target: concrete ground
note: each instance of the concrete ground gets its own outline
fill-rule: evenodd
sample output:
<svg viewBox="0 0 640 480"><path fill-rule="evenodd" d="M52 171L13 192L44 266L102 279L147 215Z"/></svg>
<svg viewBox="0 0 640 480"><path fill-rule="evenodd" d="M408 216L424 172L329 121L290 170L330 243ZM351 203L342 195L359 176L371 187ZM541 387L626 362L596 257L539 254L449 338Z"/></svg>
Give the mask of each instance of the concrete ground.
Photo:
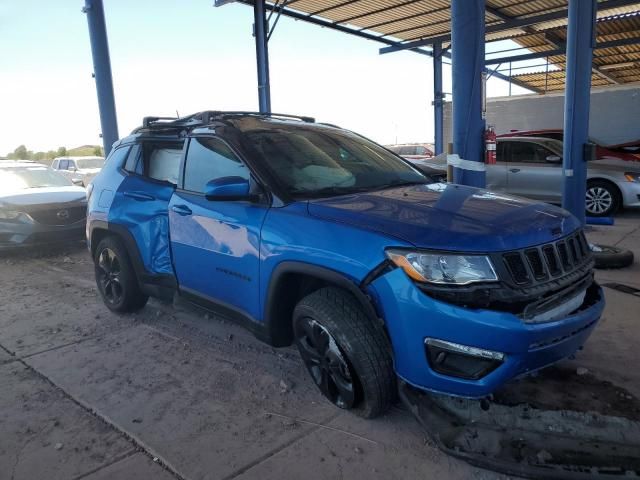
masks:
<svg viewBox="0 0 640 480"><path fill-rule="evenodd" d="M84 248L63 252L0 255L0 480L9 479L266 479L295 478L316 479L353 478L360 474L372 479L413 478L493 479L502 477L449 458L434 447L407 411L397 406L382 418L368 422L334 408L315 390L294 349L271 349L231 322L182 306L165 305L152 300L139 314L118 316L105 309L95 290L92 265ZM639 297L607 289L607 306L603 320L582 353L575 359L564 363L572 368L585 367L594 375L640 396L640 370L630 367L638 363L637 346L640 341L638 322ZM598 227L588 234L590 240L630 248L640 257L640 213L620 215L614 227ZM600 282L614 281L640 288L640 264L620 271L598 271Z"/></svg>

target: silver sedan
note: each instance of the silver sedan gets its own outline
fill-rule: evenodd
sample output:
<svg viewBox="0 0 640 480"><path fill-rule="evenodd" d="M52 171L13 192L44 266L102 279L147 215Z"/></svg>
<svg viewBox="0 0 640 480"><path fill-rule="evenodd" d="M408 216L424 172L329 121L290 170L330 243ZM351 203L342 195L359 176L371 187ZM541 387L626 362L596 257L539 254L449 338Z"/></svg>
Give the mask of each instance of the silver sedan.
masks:
<svg viewBox="0 0 640 480"><path fill-rule="evenodd" d="M503 192L553 203L561 203L563 179L562 170L562 141L538 137L509 137L497 139L497 164L487 165L486 188L493 191ZM610 216L622 207L640 207L640 163L610 158L590 161L587 170L586 213L591 216ZM437 162L438 158L420 163L435 168L446 169L446 165Z"/></svg>

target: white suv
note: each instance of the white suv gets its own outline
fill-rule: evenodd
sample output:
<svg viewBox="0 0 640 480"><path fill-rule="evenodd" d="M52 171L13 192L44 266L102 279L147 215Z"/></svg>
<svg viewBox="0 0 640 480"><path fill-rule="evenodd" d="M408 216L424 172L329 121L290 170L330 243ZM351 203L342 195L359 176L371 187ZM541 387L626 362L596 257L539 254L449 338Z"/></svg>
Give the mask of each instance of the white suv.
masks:
<svg viewBox="0 0 640 480"><path fill-rule="evenodd" d="M55 170L77 183L81 180L85 188L91 181L102 169L104 162L104 157L93 157L87 156L85 157L59 157L54 159L51 166Z"/></svg>

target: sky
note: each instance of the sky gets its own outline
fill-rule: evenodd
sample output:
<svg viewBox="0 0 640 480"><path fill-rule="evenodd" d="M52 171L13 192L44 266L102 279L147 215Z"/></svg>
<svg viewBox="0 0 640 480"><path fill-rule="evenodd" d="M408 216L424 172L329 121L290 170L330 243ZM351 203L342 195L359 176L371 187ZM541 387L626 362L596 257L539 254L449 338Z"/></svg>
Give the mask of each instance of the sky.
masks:
<svg viewBox="0 0 640 480"><path fill-rule="evenodd" d="M253 11L250 7L233 3L214 8L212 0L104 0L120 136L125 136L148 115L184 115L204 110L257 110L257 81L254 40L252 36ZM433 140L433 74L431 58L410 52L379 55L380 44L282 16L269 43L272 111L306 115L356 131L380 143L429 142ZM83 0L0 0L0 155L8 154L21 144L34 151L101 143L98 111L86 17L81 11ZM488 85L488 96L508 95L507 82L492 78ZM444 66L444 91L451 92L450 66ZM513 94L526 92L514 85Z"/></svg>

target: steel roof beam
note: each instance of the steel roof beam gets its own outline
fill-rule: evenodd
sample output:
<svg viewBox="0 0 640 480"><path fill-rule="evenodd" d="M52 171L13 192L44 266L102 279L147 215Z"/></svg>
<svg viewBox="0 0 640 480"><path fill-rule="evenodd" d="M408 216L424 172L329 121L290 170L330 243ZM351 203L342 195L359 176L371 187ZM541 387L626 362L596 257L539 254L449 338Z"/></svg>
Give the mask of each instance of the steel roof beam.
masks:
<svg viewBox="0 0 640 480"><path fill-rule="evenodd" d="M361 31L333 23L319 18L306 16L306 14L291 10L287 8L282 8L281 14L302 21L350 34L369 40L380 42L386 45L391 46L401 45L399 42L392 41L373 34ZM423 55L432 56L432 51L419 48L410 48L410 50ZM248 5L253 7L254 3L252 0L237 0L237 3ZM280 8L266 2L265 7L267 10L280 9ZM286 5L289 6L293 0Z"/></svg>
<svg viewBox="0 0 640 480"><path fill-rule="evenodd" d="M568 9L561 10L523 18L519 17L515 17L510 21L503 21L503 23L486 26L486 34L495 33L512 29L521 28L559 19L567 18L568 14ZM422 47L433 44L435 42L449 42L452 34L448 33L440 36L425 38L400 44L396 46L390 46L381 48L379 53L384 54L402 50ZM598 8L601 10L619 7L638 3L637 0L609 0L598 3Z"/></svg>
<svg viewBox="0 0 640 480"><path fill-rule="evenodd" d="M485 61L485 65L493 65L503 63L523 61L546 57L560 55L564 55L566 52L566 48L560 48L541 52L534 52L526 54L514 56L509 56L498 58L489 59ZM595 49L602 49L630 45L640 44L640 37L636 37L632 38L629 38L604 42L600 42L595 45Z"/></svg>

